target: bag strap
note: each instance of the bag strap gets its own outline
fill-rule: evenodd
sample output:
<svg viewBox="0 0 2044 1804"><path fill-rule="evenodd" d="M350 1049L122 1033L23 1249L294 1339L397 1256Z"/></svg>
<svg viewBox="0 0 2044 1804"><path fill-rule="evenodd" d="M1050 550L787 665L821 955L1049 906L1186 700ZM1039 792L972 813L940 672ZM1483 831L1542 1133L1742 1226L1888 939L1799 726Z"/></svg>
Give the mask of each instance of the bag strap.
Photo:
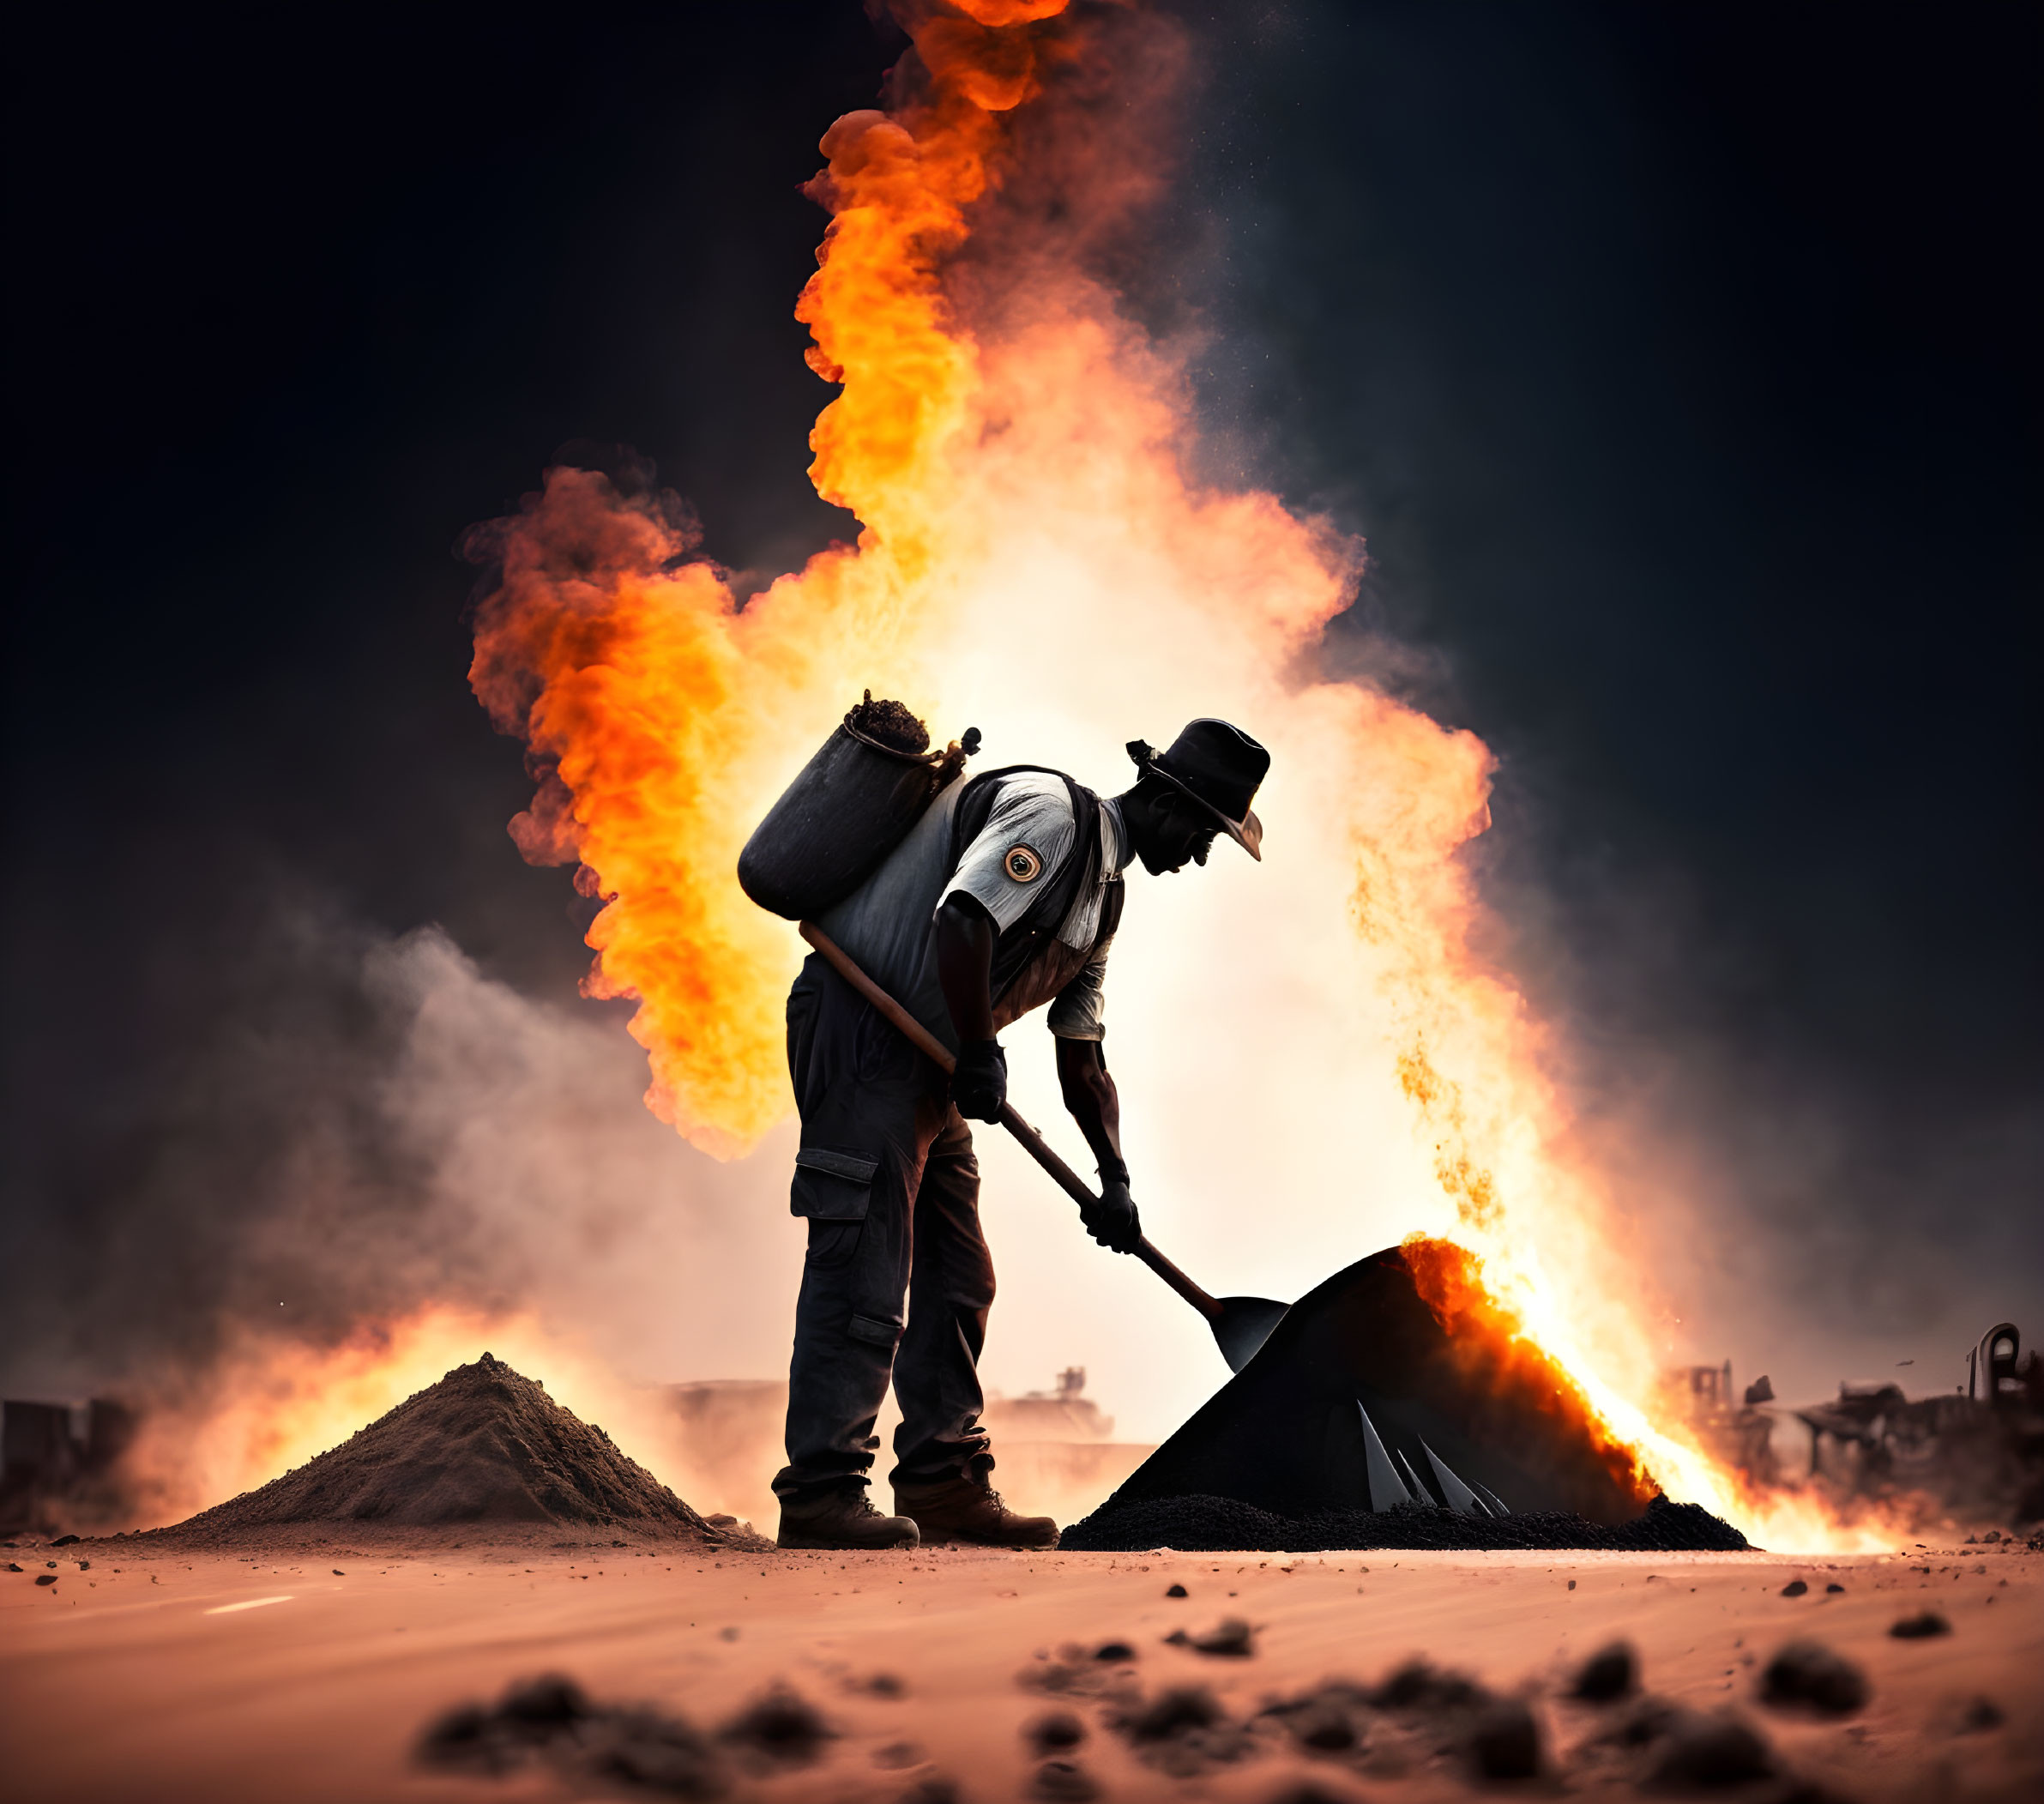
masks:
<svg viewBox="0 0 2044 1804"><path fill-rule="evenodd" d="M997 1002L1064 923L1082 887L1098 881L1101 857L1099 797L1064 772L1025 763L977 774L962 792L954 816L950 863L954 873L966 848L985 830L1003 781L1025 773L1056 775L1065 784L1073 811L1075 828L1074 854L1044 892L1034 897L1021 919L997 937L991 974L992 999Z"/></svg>

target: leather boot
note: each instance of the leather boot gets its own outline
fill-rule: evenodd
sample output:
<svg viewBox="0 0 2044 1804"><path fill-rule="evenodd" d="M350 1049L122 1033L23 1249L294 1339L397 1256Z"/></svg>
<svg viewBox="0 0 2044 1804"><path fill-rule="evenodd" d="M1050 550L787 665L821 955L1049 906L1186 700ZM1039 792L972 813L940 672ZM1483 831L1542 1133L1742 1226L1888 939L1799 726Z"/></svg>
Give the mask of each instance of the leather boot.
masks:
<svg viewBox="0 0 2044 1804"><path fill-rule="evenodd" d="M777 1545L783 1549L883 1550L916 1548L919 1537L915 1522L903 1516L883 1516L869 1500L864 1485L832 1487L807 1495L782 1499Z"/></svg>
<svg viewBox="0 0 2044 1804"><path fill-rule="evenodd" d="M895 1497L897 1511L914 1523L926 1546L957 1542L1019 1548L1050 1548L1057 1546L1059 1532L1057 1523L1048 1517L1023 1517L1009 1510L998 1493L982 1480L965 1474L956 1474L938 1481L895 1483Z"/></svg>

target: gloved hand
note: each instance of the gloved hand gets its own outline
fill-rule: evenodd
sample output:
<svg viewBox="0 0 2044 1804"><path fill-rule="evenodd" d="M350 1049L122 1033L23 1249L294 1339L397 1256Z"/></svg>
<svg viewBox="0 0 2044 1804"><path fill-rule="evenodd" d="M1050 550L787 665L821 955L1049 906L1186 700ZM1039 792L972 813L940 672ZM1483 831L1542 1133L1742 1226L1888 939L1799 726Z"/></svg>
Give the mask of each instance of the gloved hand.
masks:
<svg viewBox="0 0 2044 1804"><path fill-rule="evenodd" d="M1007 1077L1004 1053L997 1040L968 1041L961 1047L952 1083L952 1099L960 1113L967 1118L989 1123L997 1122L1006 1098Z"/></svg>
<svg viewBox="0 0 2044 1804"><path fill-rule="evenodd" d="M1082 1221L1090 1236L1101 1245L1118 1252L1131 1253L1142 1234L1139 1214L1125 1177L1103 1177L1101 1197L1097 1203L1081 1207Z"/></svg>

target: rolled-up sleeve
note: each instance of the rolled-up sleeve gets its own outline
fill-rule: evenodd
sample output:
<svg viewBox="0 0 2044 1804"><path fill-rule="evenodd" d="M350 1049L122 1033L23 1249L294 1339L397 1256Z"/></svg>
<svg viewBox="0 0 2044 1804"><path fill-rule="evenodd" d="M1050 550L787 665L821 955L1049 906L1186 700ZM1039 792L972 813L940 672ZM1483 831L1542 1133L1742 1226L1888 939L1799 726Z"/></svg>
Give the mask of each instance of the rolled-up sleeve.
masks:
<svg viewBox="0 0 2044 1804"><path fill-rule="evenodd" d="M1053 1035L1064 1040L1101 1041L1105 1034L1104 987L1107 959L1112 939L1100 943L1078 973L1053 999L1047 1015L1047 1024Z"/></svg>

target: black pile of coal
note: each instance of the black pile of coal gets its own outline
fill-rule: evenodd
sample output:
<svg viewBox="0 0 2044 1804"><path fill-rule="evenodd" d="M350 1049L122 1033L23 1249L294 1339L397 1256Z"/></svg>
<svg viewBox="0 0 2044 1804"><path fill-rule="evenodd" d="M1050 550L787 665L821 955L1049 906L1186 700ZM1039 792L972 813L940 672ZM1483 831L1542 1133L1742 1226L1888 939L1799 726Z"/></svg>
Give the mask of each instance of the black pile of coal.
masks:
<svg viewBox="0 0 2044 1804"><path fill-rule="evenodd" d="M1061 1545L1074 1550L1398 1548L1737 1551L1748 1547L1741 1535L1703 1510L1654 1497L1626 1450L1599 1428L1568 1375L1510 1328L1483 1293L1468 1255L1445 1243L1423 1241L1384 1251L1338 1273L1292 1307L1251 1361L1145 1462L1094 1515L1066 1532ZM1462 1513L1444 1506L1469 1496L1469 1487L1508 1513Z"/></svg>
<svg viewBox="0 0 2044 1804"><path fill-rule="evenodd" d="M455 1369L338 1446L266 1485L205 1511L166 1533L217 1535L282 1524L376 1523L404 1526L537 1523L632 1528L645 1532L721 1539L693 1510L615 1446L601 1428L584 1422L549 1397L543 1387L486 1352L474 1363Z"/></svg>
<svg viewBox="0 0 2044 1804"><path fill-rule="evenodd" d="M1585 1549L1641 1552L1737 1552L1750 1548L1740 1531L1698 1506L1655 1499L1642 1516L1618 1526L1595 1523L1569 1512L1544 1512L1480 1519L1439 1509L1403 1507L1382 1512L1351 1509L1297 1517L1282 1516L1227 1498L1198 1495L1122 1502L1118 1496L1064 1531L1058 1544L1063 1550L1133 1552L1167 1547L1190 1551L1313 1552L1357 1549L1526 1550Z"/></svg>

